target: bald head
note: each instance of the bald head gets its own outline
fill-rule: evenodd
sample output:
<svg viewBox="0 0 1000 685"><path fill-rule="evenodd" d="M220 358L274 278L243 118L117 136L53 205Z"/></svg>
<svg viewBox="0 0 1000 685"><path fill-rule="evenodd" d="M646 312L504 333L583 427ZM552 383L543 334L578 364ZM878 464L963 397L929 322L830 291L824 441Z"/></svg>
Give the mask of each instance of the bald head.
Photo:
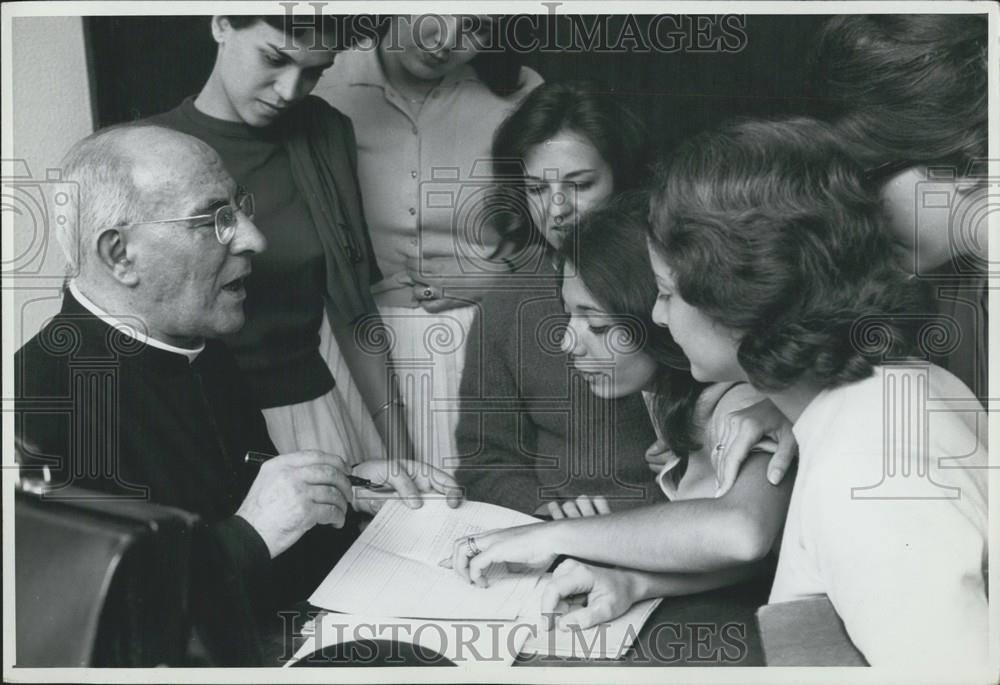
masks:
<svg viewBox="0 0 1000 685"><path fill-rule="evenodd" d="M211 147L194 137L161 127L142 124L127 124L99 130L75 144L63 159L64 179L78 184L79 192L77 210L69 212L69 222L56 228L57 238L68 260L72 275L79 275L96 247L96 239L103 229L158 217L163 210L179 211L177 207L169 208L170 197L181 197L187 189L210 181L228 177L217 155Z"/></svg>
<svg viewBox="0 0 1000 685"><path fill-rule="evenodd" d="M119 145L132 161L132 179L135 186L141 193L160 193L168 195L184 192L193 186L203 185L205 181L228 176L218 155L210 146L199 139L173 130L155 126L138 126L124 129Z"/></svg>

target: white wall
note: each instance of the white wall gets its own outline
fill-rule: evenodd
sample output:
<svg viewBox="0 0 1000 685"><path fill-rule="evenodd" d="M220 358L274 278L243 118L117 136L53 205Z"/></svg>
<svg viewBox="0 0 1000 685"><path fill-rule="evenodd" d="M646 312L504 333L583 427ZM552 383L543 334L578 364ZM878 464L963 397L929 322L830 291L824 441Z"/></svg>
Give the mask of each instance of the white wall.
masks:
<svg viewBox="0 0 1000 685"><path fill-rule="evenodd" d="M56 186L46 182L48 170L57 169L61 158L72 144L93 131L93 124L82 21L80 17L13 17L11 27L11 70L12 150L4 149L3 180L4 233L13 225L13 255L4 259L5 286L12 283L14 287L14 312L13 331L15 348L35 334L42 324L59 309L60 287L66 272L65 260L50 228L56 216L52 203ZM27 172L33 180L21 179Z"/></svg>

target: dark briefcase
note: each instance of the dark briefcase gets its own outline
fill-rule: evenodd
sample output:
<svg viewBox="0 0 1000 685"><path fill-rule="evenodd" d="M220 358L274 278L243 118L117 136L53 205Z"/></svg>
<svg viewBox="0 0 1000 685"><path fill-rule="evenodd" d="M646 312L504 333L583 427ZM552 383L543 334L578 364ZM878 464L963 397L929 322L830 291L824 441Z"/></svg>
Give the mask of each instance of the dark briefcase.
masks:
<svg viewBox="0 0 1000 685"><path fill-rule="evenodd" d="M104 667L182 665L191 629L189 598L192 531L198 517L182 510L143 502L127 501L96 493L63 489L47 498L44 484L28 482L17 489L15 503L16 667Z"/></svg>

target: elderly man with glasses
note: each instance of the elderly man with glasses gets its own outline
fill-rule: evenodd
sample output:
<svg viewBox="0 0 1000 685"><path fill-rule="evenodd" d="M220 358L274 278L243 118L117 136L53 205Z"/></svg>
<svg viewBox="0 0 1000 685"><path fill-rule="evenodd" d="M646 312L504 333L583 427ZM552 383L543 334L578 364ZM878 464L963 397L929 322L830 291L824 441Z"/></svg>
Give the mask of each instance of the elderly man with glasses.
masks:
<svg viewBox="0 0 1000 685"><path fill-rule="evenodd" d="M351 507L371 513L385 499L355 486L358 477L390 485L415 508L422 492L439 491L455 506L460 498L454 482L445 474L412 462L366 461L351 469L345 456L311 451L277 456L259 465L247 463L247 453L274 454L265 423L227 349L215 339L243 326L244 280L251 271L251 257L265 249L265 240L252 221L254 197L236 185L211 147L190 136L153 126L133 125L102 130L77 143L64 160L64 178L78 185L79 195L68 221L54 228L72 271L61 312L15 354L17 448L25 471L45 467L52 474L49 497L80 487L108 496L147 500L196 512L203 522L194 542L192 606L198 635L215 663L258 664L263 657L255 624L267 612L302 598L315 587L352 539Z"/></svg>

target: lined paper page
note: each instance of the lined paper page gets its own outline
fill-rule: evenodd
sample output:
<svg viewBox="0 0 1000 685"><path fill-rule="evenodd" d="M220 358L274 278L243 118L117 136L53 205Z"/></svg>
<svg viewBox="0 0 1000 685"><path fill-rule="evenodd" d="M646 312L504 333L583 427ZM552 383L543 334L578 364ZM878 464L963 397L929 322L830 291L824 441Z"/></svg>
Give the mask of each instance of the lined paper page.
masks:
<svg viewBox="0 0 1000 685"><path fill-rule="evenodd" d="M457 509L449 509L442 498L425 499L423 508L412 510L398 500L388 501L309 599L312 605L335 611L373 616L485 620L490 619L514 620L541 575L490 573L490 587L484 589L466 583L452 570L439 567L440 560L451 555L453 543L456 538L489 530L537 522L535 518L501 507L467 500Z"/></svg>

